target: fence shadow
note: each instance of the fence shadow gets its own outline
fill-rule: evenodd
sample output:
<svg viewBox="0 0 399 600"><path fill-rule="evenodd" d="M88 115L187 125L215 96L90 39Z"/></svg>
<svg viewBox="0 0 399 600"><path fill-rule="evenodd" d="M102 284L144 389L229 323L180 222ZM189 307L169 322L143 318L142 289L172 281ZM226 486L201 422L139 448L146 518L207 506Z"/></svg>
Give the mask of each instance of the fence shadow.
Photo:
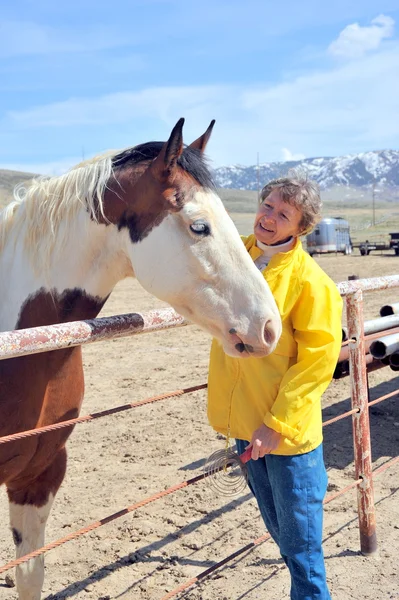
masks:
<svg viewBox="0 0 399 600"><path fill-rule="evenodd" d="M369 408L370 420L370 432L373 463L382 458L397 456L394 448L398 449L399 435L399 428L396 424L399 420L399 376L381 383L370 388L370 401L398 389L398 394L374 406ZM348 467L353 461L353 447L352 418L351 416L323 428L324 444L324 451L326 466L341 469ZM351 401L349 397L323 409L323 421L330 419L351 409Z"/></svg>
<svg viewBox="0 0 399 600"><path fill-rule="evenodd" d="M170 567L178 560L179 564L198 566L199 570L207 568L214 564L214 560L200 560L188 557L182 558L173 557L166 558L159 552L169 544L174 543L178 538L191 533L224 514L232 511L252 498L252 494L248 493L229 502L221 507L206 514L158 540L146 545L123 557L98 569L82 580L73 583L57 593L48 595L44 600L64 600L72 597L83 591L91 584L97 583L120 569L135 563L146 562L154 562L154 568L152 572L135 581L123 594L130 590L134 590L141 583L155 574L157 570ZM225 530L221 537L228 535L231 531ZM217 541L219 538L213 538L212 542ZM155 552L159 554L151 554Z"/></svg>

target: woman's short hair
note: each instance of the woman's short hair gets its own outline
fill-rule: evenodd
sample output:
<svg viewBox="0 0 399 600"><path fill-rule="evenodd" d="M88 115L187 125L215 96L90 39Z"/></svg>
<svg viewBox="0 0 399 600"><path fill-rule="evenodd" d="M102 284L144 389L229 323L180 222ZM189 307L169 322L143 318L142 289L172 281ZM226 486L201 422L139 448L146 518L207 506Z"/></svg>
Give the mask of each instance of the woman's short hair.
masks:
<svg viewBox="0 0 399 600"><path fill-rule="evenodd" d="M295 207L301 212L302 216L299 226L302 235L309 233L321 219L321 212L322 204L319 187L317 183L309 179L306 174L293 170L288 172L287 176L275 179L268 182L263 188L260 195L260 204L270 195L273 190L278 189L281 196L282 200Z"/></svg>

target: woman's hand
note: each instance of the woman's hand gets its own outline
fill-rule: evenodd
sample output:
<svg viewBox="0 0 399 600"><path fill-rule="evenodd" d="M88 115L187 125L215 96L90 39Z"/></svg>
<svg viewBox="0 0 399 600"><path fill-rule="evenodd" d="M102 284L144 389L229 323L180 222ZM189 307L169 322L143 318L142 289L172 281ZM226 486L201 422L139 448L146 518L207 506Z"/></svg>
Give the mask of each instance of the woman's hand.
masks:
<svg viewBox="0 0 399 600"><path fill-rule="evenodd" d="M261 458L268 454L277 448L282 437L281 434L268 427L263 423L258 429L254 431L251 441L250 446L252 446L252 451L251 458L254 460Z"/></svg>

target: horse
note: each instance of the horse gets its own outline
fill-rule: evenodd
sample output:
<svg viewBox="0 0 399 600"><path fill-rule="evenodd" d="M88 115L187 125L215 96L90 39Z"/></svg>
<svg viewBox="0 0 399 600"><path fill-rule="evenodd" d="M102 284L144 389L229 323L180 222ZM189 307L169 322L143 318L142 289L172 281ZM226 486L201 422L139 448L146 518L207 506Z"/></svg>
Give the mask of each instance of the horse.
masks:
<svg viewBox="0 0 399 600"><path fill-rule="evenodd" d="M266 282L250 258L233 223L216 192L204 153L214 125L213 120L206 132L188 146L183 144L183 118L174 127L167 142L147 142L121 151L109 152L79 164L63 175L37 178L15 189L14 200L2 212L0 218L0 263L1 283L0 330L5 331L93 318L97 316L117 282L127 277L135 277L144 288L219 340L227 354L244 358L265 356L274 350L281 332L281 323L276 304ZM83 398L84 386L81 346L0 361L0 436L48 425L78 416ZM66 473L67 459L65 444L73 428L8 443L0 447L0 484L6 484L9 503L10 524L18 558L44 545L45 527L54 499ZM16 567L16 585L20 600L40 600L44 576L43 556Z"/></svg>

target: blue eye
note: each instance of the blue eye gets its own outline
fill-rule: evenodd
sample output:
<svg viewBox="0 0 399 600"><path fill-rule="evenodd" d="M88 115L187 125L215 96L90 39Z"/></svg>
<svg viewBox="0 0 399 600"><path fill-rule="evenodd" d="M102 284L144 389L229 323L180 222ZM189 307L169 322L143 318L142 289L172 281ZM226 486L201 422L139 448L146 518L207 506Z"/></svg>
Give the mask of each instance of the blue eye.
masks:
<svg viewBox="0 0 399 600"><path fill-rule="evenodd" d="M193 222L190 226L191 231L197 235L205 236L210 235L210 228L207 222L201 219L198 220Z"/></svg>

